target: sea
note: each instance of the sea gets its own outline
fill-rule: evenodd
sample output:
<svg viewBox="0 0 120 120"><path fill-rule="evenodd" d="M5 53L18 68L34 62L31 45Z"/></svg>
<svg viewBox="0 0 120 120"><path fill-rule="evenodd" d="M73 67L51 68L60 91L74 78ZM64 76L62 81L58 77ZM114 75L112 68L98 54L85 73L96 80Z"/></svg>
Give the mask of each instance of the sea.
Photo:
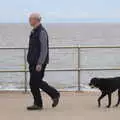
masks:
<svg viewBox="0 0 120 120"><path fill-rule="evenodd" d="M48 66L46 71L44 80L48 82L49 84L54 86L60 90L71 91L77 91L80 85L80 90L89 91L93 90L88 86L91 78L96 77L111 77L120 76L120 48L86 48L91 46L120 46L120 23L48 23L42 25L47 29L49 36L49 42L50 50L50 62ZM12 91L10 90L19 91L24 90L25 86L25 73L20 71L24 71L25 67L24 58L24 49L13 49L16 48L28 48L29 38L29 34L32 29L29 24L23 23L1 23L0 26L0 83L0 90L7 90ZM69 48L72 47L86 47L80 49L79 52L80 57L79 62L78 59L78 48ZM27 74L27 87L29 90L29 71ZM77 72L78 66L78 62L80 66L81 71ZM1 49L3 48L14 48L12 49ZM53 47L59 47L57 48L53 50ZM80 78L78 81L78 74ZM59 48L62 47L60 50ZM28 71L28 64L27 69ZM27 50L26 53L27 55Z"/></svg>

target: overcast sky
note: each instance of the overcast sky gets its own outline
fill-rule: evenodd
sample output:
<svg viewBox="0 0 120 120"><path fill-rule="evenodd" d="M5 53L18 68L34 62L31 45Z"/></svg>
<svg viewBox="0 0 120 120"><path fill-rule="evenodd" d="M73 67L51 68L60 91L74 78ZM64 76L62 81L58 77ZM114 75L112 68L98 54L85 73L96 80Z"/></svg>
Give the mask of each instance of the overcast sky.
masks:
<svg viewBox="0 0 120 120"><path fill-rule="evenodd" d="M27 19L30 13L33 12L40 12L44 19L44 22L120 22L120 0L0 0L0 22L27 22Z"/></svg>

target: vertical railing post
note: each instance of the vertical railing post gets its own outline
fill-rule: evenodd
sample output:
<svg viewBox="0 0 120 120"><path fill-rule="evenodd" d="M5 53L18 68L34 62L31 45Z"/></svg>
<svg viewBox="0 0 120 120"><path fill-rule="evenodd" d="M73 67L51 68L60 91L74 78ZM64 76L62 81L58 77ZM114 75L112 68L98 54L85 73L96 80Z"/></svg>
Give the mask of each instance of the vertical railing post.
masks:
<svg viewBox="0 0 120 120"><path fill-rule="evenodd" d="M82 90L81 89L80 82L80 47L78 47L78 91Z"/></svg>
<svg viewBox="0 0 120 120"><path fill-rule="evenodd" d="M25 79L24 84L24 88L25 94L27 91L27 64L26 55L27 57L26 52L26 48L24 48L24 75Z"/></svg>

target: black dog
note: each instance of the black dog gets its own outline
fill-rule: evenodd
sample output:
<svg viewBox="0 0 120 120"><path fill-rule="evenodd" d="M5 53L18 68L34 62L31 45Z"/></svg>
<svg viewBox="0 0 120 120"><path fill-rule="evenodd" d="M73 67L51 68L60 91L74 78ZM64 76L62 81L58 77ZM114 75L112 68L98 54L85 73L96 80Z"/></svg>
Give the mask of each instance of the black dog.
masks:
<svg viewBox="0 0 120 120"><path fill-rule="evenodd" d="M118 90L118 101L116 105L115 104L115 108L116 106L117 108L120 103L120 77L115 77L117 78L93 78L90 82L89 86L91 86L91 88L99 88L101 90L102 94L99 98L98 101L98 105L100 108L101 104L101 99L103 99L107 94L108 96L108 103L107 107L108 109L111 105L111 96L114 91Z"/></svg>

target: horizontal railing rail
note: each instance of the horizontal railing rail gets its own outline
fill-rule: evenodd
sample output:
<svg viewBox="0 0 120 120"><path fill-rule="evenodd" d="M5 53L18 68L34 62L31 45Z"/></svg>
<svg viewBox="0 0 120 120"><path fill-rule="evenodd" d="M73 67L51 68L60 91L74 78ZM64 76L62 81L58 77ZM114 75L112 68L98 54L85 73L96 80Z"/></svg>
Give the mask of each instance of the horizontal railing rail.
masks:
<svg viewBox="0 0 120 120"><path fill-rule="evenodd" d="M71 48L76 49L74 48L78 49L76 48L83 48L81 49L86 48L84 49L93 48L120 48L120 46L54 46L56 47L52 46L54 47L48 47L51 49L73 49ZM12 50L16 49L20 49L22 50L25 49L29 49L26 47L21 48L23 47L18 48L20 47L0 47L0 49L14 49Z"/></svg>

